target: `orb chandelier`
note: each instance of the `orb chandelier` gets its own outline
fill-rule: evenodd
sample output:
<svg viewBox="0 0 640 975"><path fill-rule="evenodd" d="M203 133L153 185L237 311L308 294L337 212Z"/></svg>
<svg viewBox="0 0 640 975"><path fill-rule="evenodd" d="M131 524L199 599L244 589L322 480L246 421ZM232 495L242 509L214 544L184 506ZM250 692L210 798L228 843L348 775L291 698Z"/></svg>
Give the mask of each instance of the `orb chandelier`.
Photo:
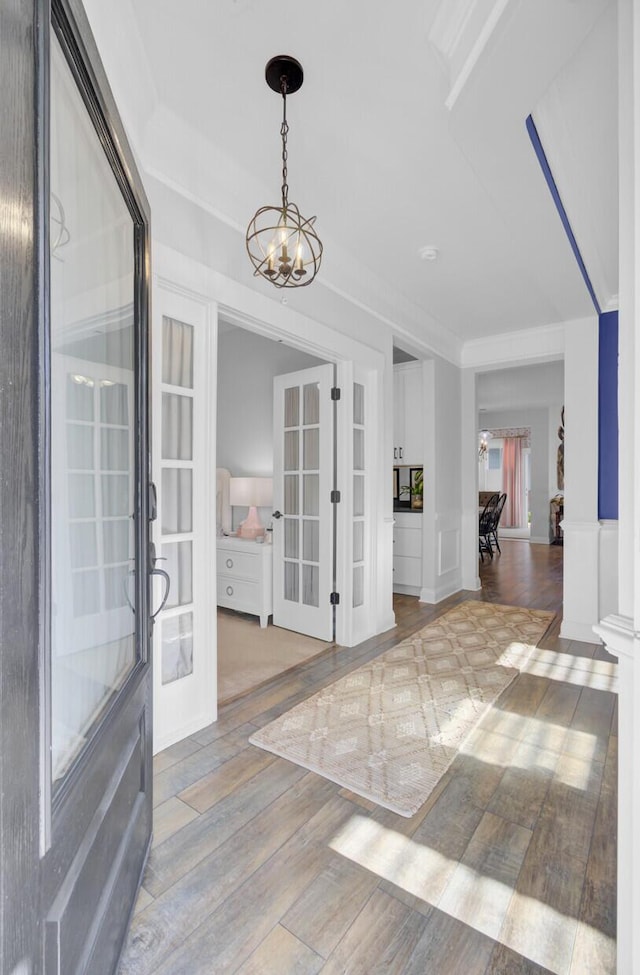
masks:
<svg viewBox="0 0 640 975"><path fill-rule="evenodd" d="M283 118L280 132L282 140L282 201L280 206L262 206L256 213L249 224L246 235L247 252L254 269L254 275L263 277L279 288L304 287L313 281L320 267L323 248L314 226L316 217L304 218L297 206L288 200L287 141L289 129L286 112L287 95L297 92L303 83L303 71L299 61L289 56L282 55L273 58L266 64L265 75L267 83L271 89L281 94L283 102Z"/></svg>
<svg viewBox="0 0 640 975"><path fill-rule="evenodd" d="M478 454L479 460L483 459L487 456L488 450L488 442L491 436L491 431L484 429L479 433L479 443Z"/></svg>

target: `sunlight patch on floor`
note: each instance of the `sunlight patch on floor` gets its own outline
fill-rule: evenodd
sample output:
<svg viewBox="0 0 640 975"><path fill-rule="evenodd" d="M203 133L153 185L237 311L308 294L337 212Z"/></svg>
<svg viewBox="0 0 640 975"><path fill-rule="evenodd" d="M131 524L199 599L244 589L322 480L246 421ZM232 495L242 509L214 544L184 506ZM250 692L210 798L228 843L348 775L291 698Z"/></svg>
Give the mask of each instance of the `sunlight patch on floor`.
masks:
<svg viewBox="0 0 640 975"><path fill-rule="evenodd" d="M577 934L598 942L601 953L615 953L615 943L605 935L535 899L517 892L508 884L479 872L372 820L355 814L330 842L331 849L403 890L506 946L556 975L569 975L573 950Z"/></svg>
<svg viewBox="0 0 640 975"><path fill-rule="evenodd" d="M617 692L617 663L593 659L541 648L535 648L526 664L521 668L523 672L557 681L562 681L583 687L613 692Z"/></svg>
<svg viewBox="0 0 640 975"><path fill-rule="evenodd" d="M590 782L593 761L597 761L598 736L547 721L494 708L461 746L460 752L486 764L507 768L518 768L528 771L537 770L555 773L558 780L575 789L586 790ZM562 763L558 768L558 760L561 753L570 755L573 761Z"/></svg>

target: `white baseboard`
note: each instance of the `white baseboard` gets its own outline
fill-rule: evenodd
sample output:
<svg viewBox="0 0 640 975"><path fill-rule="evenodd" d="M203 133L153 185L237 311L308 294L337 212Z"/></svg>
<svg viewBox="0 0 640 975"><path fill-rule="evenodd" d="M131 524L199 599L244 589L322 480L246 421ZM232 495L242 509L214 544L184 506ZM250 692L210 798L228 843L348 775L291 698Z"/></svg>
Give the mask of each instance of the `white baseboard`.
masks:
<svg viewBox="0 0 640 975"><path fill-rule="evenodd" d="M551 545L550 541L548 537L539 537L530 537L529 539L530 543L534 544L538 544Z"/></svg>
<svg viewBox="0 0 640 975"><path fill-rule="evenodd" d="M560 630L560 637L564 639L574 640L591 644L601 642L600 638L594 631L594 627L598 623L589 624L563 619Z"/></svg>
<svg viewBox="0 0 640 975"><path fill-rule="evenodd" d="M419 596L420 592L420 587L416 586L412 586L394 583L393 588L394 593L416 596Z"/></svg>
<svg viewBox="0 0 640 975"><path fill-rule="evenodd" d="M436 604L456 593L461 591L462 586L458 583L451 583L432 589L422 588L420 592L419 601L429 604Z"/></svg>

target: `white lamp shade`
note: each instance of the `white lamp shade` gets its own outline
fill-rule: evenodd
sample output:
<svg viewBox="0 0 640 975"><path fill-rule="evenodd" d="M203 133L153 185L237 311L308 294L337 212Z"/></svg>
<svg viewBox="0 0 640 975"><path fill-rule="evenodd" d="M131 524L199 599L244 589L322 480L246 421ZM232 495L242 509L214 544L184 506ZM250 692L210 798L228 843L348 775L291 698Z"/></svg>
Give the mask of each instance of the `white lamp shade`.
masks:
<svg viewBox="0 0 640 975"><path fill-rule="evenodd" d="M272 478L260 477L231 477L230 482L230 502L231 506L258 507L270 506L272 502Z"/></svg>

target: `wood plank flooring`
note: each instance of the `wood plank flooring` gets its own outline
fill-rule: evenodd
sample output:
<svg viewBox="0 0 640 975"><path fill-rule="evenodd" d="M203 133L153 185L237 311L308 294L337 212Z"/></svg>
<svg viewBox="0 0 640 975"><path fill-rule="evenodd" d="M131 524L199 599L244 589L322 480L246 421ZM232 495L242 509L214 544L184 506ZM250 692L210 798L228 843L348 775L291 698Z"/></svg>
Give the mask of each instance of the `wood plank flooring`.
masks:
<svg viewBox="0 0 640 975"><path fill-rule="evenodd" d="M561 640L557 618L542 643L549 652L534 672L521 673L483 720L423 807L411 820L399 817L295 765L248 745L247 736L298 702L412 633L465 597L560 611L562 587L562 549L504 540L501 555L481 566L482 592L461 593L432 608L404 595L395 597L397 628L353 649L334 648L222 708L217 723L156 757L154 845L119 971L121 975L357 975L604 975L615 972L616 863L616 697L611 688L612 660L600 646Z"/></svg>

